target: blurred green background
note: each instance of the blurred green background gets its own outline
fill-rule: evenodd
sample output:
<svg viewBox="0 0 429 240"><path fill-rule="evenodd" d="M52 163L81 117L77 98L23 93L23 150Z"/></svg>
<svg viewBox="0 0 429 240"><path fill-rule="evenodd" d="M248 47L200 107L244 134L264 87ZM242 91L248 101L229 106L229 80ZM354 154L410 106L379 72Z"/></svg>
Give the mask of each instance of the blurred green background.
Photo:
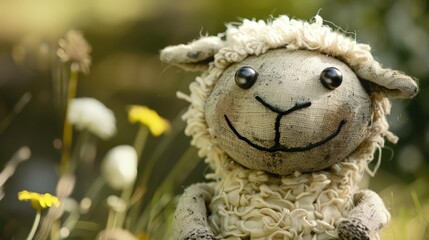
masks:
<svg viewBox="0 0 429 240"><path fill-rule="evenodd" d="M196 75L162 64L158 58L159 50L166 46L188 42L206 33L214 35L225 30L225 23L247 18L265 19L282 14L309 20L318 12L326 20L345 30L356 34L358 41L370 44L377 59L386 66L403 71L420 80L421 93L412 101L394 101L390 122L392 131L401 138L397 145L388 144L384 150L382 166L375 178L370 179L370 187L381 194L394 217L393 223L384 233L386 239L416 239L428 237L429 200L429 92L427 88L429 81L429 0L365 0L357 1L335 0L252 0L218 1L184 0L180 1L164 0L38 0L1 0L0 5L0 168L4 165L18 148L24 145L29 146L32 152L32 158L21 165L16 173L5 185L6 196L0 201L0 239L20 238L20 232L28 231L33 216L28 206L17 201L16 193L23 189L41 192L55 192L60 152L54 145L55 139L61 139L64 116L64 92L59 80L64 69L56 57L57 41L67 30L74 29L81 30L92 47L92 67L89 75L80 76L77 97L94 97L113 110L117 119L118 134L110 140L98 143L97 159L101 159L107 150L119 144L132 144L138 126L128 124L126 109L129 104L146 104L170 120L174 120L188 104L175 98L175 91L188 92L187 87ZM180 133L174 142L159 160L151 176L149 192L153 191L171 169L189 144L189 139ZM177 194L183 191L183 187L193 182L202 181L206 166L201 162L174 190ZM150 139L142 157L151 156L160 139ZM16 106L24 94L31 95L31 101L15 114Z"/></svg>

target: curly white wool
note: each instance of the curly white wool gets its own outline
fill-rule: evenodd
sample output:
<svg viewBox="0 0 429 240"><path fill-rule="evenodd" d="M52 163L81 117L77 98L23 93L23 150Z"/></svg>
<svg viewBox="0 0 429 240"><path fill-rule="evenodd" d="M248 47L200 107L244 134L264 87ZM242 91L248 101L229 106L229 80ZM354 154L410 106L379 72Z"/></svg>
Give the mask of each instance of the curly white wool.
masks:
<svg viewBox="0 0 429 240"><path fill-rule="evenodd" d="M131 185L135 180L137 176L137 166L138 160L137 154L135 150L132 146L126 145L121 145L113 148L108 152L103 160L101 168L102 175L109 186L114 189L119 190Z"/></svg>
<svg viewBox="0 0 429 240"><path fill-rule="evenodd" d="M72 100L69 107L67 116L69 122L73 125L79 130L86 130L94 134L103 139L107 139L113 136L116 132L116 120L114 115L112 111L99 101L93 98L77 98Z"/></svg>

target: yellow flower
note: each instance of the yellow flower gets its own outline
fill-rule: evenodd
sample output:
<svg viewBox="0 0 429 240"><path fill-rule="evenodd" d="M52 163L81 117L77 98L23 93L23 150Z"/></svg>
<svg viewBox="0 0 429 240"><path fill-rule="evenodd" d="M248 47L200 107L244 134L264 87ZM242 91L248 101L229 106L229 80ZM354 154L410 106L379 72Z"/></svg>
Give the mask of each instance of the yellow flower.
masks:
<svg viewBox="0 0 429 240"><path fill-rule="evenodd" d="M60 202L58 198L48 193L42 194L31 192L25 190L18 193L18 199L21 201L31 201L32 207L39 211L50 207L54 205L54 206L58 207L60 204Z"/></svg>
<svg viewBox="0 0 429 240"><path fill-rule="evenodd" d="M159 136L165 132L169 131L170 130L170 126L169 122L165 119L159 116L157 112L145 106L142 106L134 105L129 108L128 118L131 123L135 123L138 122L138 123L146 125L149 129L153 136Z"/></svg>

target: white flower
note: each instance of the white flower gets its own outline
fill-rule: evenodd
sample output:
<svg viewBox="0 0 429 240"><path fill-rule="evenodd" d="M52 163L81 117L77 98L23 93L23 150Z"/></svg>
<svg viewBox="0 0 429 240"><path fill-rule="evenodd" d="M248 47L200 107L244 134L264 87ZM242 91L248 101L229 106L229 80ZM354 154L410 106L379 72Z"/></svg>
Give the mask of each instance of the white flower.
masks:
<svg viewBox="0 0 429 240"><path fill-rule="evenodd" d="M131 185L135 180L137 176L137 154L135 150L132 146L126 145L121 145L111 149L107 154L104 159L101 168L102 174L106 182L114 189L119 190Z"/></svg>
<svg viewBox="0 0 429 240"><path fill-rule="evenodd" d="M113 112L100 102L93 98L78 98L72 100L69 107L68 112L68 121L73 125L79 130L87 130L92 133L103 139L107 139L113 136L116 132L116 120Z"/></svg>

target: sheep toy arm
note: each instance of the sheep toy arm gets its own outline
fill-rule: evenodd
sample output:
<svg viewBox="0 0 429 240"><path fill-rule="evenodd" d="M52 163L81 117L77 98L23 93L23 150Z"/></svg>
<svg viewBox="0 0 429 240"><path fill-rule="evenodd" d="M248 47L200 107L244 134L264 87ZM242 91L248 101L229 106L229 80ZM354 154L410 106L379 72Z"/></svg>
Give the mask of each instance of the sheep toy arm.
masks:
<svg viewBox="0 0 429 240"><path fill-rule="evenodd" d="M175 213L173 225L174 231L174 236L176 240L206 240L215 239L214 235L207 222L207 204L209 204L214 190L207 184L195 184L187 188L180 199Z"/></svg>
<svg viewBox="0 0 429 240"><path fill-rule="evenodd" d="M369 240L377 231L386 226L390 218L390 214L385 207L382 200L375 192L368 190L362 190L354 195L354 202L355 206L348 214L346 219L340 222L338 229L338 234L341 240L350 240L354 239L359 240Z"/></svg>

